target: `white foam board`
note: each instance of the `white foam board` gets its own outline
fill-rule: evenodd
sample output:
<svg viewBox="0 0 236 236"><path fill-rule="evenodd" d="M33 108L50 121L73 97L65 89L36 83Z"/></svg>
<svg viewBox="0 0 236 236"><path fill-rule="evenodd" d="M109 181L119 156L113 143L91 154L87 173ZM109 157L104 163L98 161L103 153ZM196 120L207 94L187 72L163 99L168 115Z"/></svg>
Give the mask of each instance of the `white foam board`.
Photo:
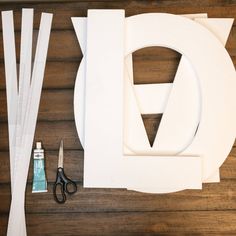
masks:
<svg viewBox="0 0 236 236"><path fill-rule="evenodd" d="M119 187L123 185L119 178L122 169L119 165L122 156L123 140L123 79L124 45L124 10L106 10L102 11L98 10L89 10L87 23L86 68L86 75L85 92L86 96L85 103L85 132L84 153L85 157L84 166L84 187ZM109 168L104 168L105 165Z"/></svg>
<svg viewBox="0 0 236 236"><path fill-rule="evenodd" d="M133 186L135 188L140 190L140 188L138 186ZM208 175L210 176L209 179L211 179L211 176L210 175L214 175L212 173ZM217 171L218 170L218 168L215 168L214 171ZM130 52L139 48L138 47L136 49L132 49ZM194 152L191 152L191 155L193 155L194 154ZM147 46L147 42L146 45L143 45L143 46ZM130 55L130 53L127 53L128 55ZM229 65L230 63L228 63L228 65L230 67L230 65ZM132 153L132 150L129 152ZM232 67L231 67L231 71L232 71ZM215 176L217 175L217 172L216 172L216 175ZM208 35L211 38L211 36ZM231 75L232 75L232 72L231 72ZM206 159L207 157L204 157ZM200 31L202 31L202 29ZM231 82L233 81L231 80ZM188 154L190 154L189 152ZM207 180L207 178L205 180ZM127 27L126 27L127 30ZM132 71L131 71L132 74ZM141 187L142 190L142 187ZM214 41L214 40L213 40ZM217 44L217 43L216 43ZM149 44L148 44L149 45ZM150 44L151 45L151 44ZM182 45L181 45L182 46ZM221 52L222 53L222 52ZM223 54L224 54L224 53ZM209 59L209 58L208 58ZM129 60L130 60L130 59ZM226 64L227 64L227 63ZM190 145L191 146L191 145ZM213 170L213 169L212 170ZM217 177L216 177L217 178ZM149 190L150 190L150 189Z"/></svg>

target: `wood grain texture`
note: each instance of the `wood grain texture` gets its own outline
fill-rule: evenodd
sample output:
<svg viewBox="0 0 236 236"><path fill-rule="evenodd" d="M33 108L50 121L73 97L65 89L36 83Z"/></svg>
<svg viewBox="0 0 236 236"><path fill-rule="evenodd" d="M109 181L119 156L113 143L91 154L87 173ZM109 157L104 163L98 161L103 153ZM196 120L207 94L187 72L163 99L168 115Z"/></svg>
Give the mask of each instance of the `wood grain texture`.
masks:
<svg viewBox="0 0 236 236"><path fill-rule="evenodd" d="M49 184L47 193L39 194L32 193L32 184L27 184L26 203L26 211L29 213L61 213L65 212L69 213L84 212L136 212L159 211L191 211L214 210L236 210L236 187L235 180L223 180L218 184L203 184L203 190L187 190L171 194L163 194L159 195L140 193L123 189L86 189L82 187L82 183L78 182L78 192L72 196L68 196L68 200L66 204L58 206L54 200L52 194L53 184ZM10 206L10 185L1 185L1 189L0 196L5 204L0 206L0 214L7 214Z"/></svg>
<svg viewBox="0 0 236 236"><path fill-rule="evenodd" d="M66 149L64 152L65 159L64 162L65 169L69 171L71 177L77 181L82 183L83 179L83 150L76 150ZM224 163L221 168L221 179L225 180L236 180L236 147L234 147L228 157ZM46 162L46 170L47 178L48 182L53 183L55 180L55 171L57 166L58 156L58 150L46 150L45 154ZM10 167L9 158L9 153L6 151L1 151L0 154L1 161L0 164L0 171L5 174L0 176L0 184L10 184L10 175L9 171ZM33 173L32 162L30 168L28 179L28 183L32 183L32 179Z"/></svg>
<svg viewBox="0 0 236 236"><path fill-rule="evenodd" d="M167 0L133 1L115 0L117 1L101 0L94 1L88 0L79 1L51 0L23 0L12 0L8 1L2 0L0 4L0 10L14 10L14 17L17 47L17 55L19 59L19 51L21 12L21 7L33 7L35 11L34 32L34 47L37 36L41 11L54 13L53 22L42 94L36 131L35 140L42 140L46 153L46 172L49 185L49 193L32 194L32 162L30 166L26 195L27 228L29 236L60 235L66 236L79 235L196 235L236 235L236 147L233 148L229 156L221 168L221 184L203 184L203 190L188 190L175 193L158 195L140 193L123 189L83 189L83 150L76 131L73 112L73 90L77 72L82 55L78 41L74 32L70 16L87 16L87 9L125 9L127 16L143 13L154 12L165 12L177 14L198 13L207 12L209 17L236 17L236 1L215 0L199 1L189 1L185 0L175 1ZM149 47L133 53L135 84L172 82L181 56L176 52L169 49L157 47ZM0 236L6 235L7 220L10 203L10 185L7 116L3 57L2 34L2 26L0 21L0 173L5 173L0 175ZM78 185L78 192L69 198L66 204L60 206L53 201L52 188L55 176L59 143L62 138L64 139L65 153L65 170L68 176L75 180ZM147 115L143 117L144 123L150 137L154 138L160 117ZM226 46L236 66L236 22L233 28Z"/></svg>
<svg viewBox="0 0 236 236"><path fill-rule="evenodd" d="M82 149L77 133L75 126L74 121L53 121L51 122L38 122L36 127L35 140L39 140L43 141L44 147L47 150L55 150L59 148L60 140L63 139L64 141L64 148L67 149ZM0 140L0 150L5 151L7 151L9 146L8 145L8 132L7 123L2 123L1 121L0 126L1 133Z"/></svg>
<svg viewBox="0 0 236 236"><path fill-rule="evenodd" d="M134 212L112 213L72 213L52 214L27 214L27 222L29 235L40 236L44 235L47 236L57 235L66 236L77 236L82 231L84 236L99 235L104 236L117 235L121 236L130 235L139 236L148 235L172 235L176 236L181 235L235 235L236 225L236 211L202 211L198 212L194 211L192 212ZM0 221L3 233L6 229L7 215L3 215L3 219Z"/></svg>

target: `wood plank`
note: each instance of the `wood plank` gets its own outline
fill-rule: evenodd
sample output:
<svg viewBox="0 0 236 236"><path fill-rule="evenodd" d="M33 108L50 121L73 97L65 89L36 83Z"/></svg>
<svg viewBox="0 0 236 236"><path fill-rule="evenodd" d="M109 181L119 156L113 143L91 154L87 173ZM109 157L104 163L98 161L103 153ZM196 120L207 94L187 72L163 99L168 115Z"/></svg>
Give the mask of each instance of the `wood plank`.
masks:
<svg viewBox="0 0 236 236"><path fill-rule="evenodd" d="M80 63L80 61L76 62L52 62L48 61L46 65L43 86L44 89L70 89L74 88L75 81L77 73L78 68ZM5 73L4 64L2 61L0 64L0 90L5 90L6 86L5 81Z"/></svg>
<svg viewBox="0 0 236 236"><path fill-rule="evenodd" d="M228 157L221 167L220 170L220 175L221 179L228 179L228 178L232 179L236 178L236 167L235 169L236 161L236 147L234 146L231 151Z"/></svg>
<svg viewBox="0 0 236 236"><path fill-rule="evenodd" d="M83 182L83 151L75 150L65 150L64 154L65 158L64 162L64 166L71 178L79 182ZM230 180L236 179L236 146L231 151L228 157L221 167L220 171L221 179L223 180L228 179L232 179ZM50 151L50 149L46 149L45 152L46 166L46 170L47 180L49 183L53 183L55 179L55 171L57 166L58 156L58 150ZM9 162L9 152L0 152L0 171L5 174L0 176L0 184L6 184L10 183L10 175L9 171L10 167ZM28 177L28 183L32 182L33 171L32 160L31 162L30 169ZM44 145L44 140L43 143Z"/></svg>
<svg viewBox="0 0 236 236"><path fill-rule="evenodd" d="M74 91L72 90L44 90L41 97L40 106L38 116L38 120L43 121L69 120L74 120L73 105L73 95ZM6 122L7 120L7 112L6 95L5 91L0 93L0 121L2 122Z"/></svg>
<svg viewBox="0 0 236 236"><path fill-rule="evenodd" d="M64 149L82 149L82 147L79 141L79 140L75 126L75 123L72 121L57 121L47 122L41 121L43 122L38 122L36 128L35 141L38 140L42 140L44 144L45 149L48 150L58 150L61 138L62 139L64 140ZM1 133L0 140L0 150L3 151L7 151L8 149L8 132L7 123L2 123L1 121L0 126Z"/></svg>
<svg viewBox="0 0 236 236"><path fill-rule="evenodd" d="M69 59L72 60L77 60L81 59L82 55L75 33L71 30L66 30L62 31L58 30L60 31L52 31L50 35L50 39L49 44L47 60L67 60ZM17 60L19 60L20 54L20 32L16 32L15 34L16 46L16 52ZM0 36L0 59L2 59L3 61L4 55L3 46L2 33ZM35 47L37 40L36 42L38 31L34 29L33 38L34 36L33 47Z"/></svg>
<svg viewBox="0 0 236 236"><path fill-rule="evenodd" d="M223 180L219 183L215 184L204 184L202 190L186 190L174 193L164 194L149 194L125 190L126 189L107 189L83 188L82 183L77 183L78 190L75 194L68 197L66 204L58 206L58 205L54 200L52 191L53 187L53 184L48 184L48 193L32 193L32 185L28 183L26 194L26 213L67 212L73 213L78 212L120 212L124 211L128 212L161 211L188 211L192 210L196 211L209 210L236 210L236 184L235 180ZM1 184L0 187L0 199L1 197L0 214L9 212L10 202L10 186ZM66 173L70 174L70 170L67 169ZM55 179L56 174L54 176Z"/></svg>
<svg viewBox="0 0 236 236"><path fill-rule="evenodd" d="M83 151L75 150L73 151L69 150L65 150L64 153L64 166L65 170L68 170L68 176L69 176L76 181L80 181L80 183L83 179ZM57 167L58 159L58 150L54 151L48 151L46 148L45 152L45 156L46 170L47 181L51 183L55 181L55 176ZM10 183L10 175L9 171L10 167L9 162L9 153L7 152L0 152L0 169L2 173L4 173L5 174L0 176L0 184L5 184ZM33 175L33 161L31 161L30 165L30 169L28 177L28 183L32 183Z"/></svg>
<svg viewBox="0 0 236 236"><path fill-rule="evenodd" d="M126 235L177 235L226 235L228 236L236 234L236 211L231 211L227 212L223 211L202 211L197 212L135 212L131 213L127 212L121 213L77 213L73 214L69 213L59 214L26 214L28 235L40 236L59 235L65 236L94 235L110 236L115 235L123 236ZM6 231L7 215L1 215L2 218L0 227L5 234Z"/></svg>
<svg viewBox="0 0 236 236"><path fill-rule="evenodd" d="M35 11L35 28L38 28L40 14L42 11L54 13L53 24L53 29L73 29L70 18L73 16L83 16L83 17L87 15L87 9L125 9L126 13L126 16L129 16L137 14L155 12L166 12L174 14L206 13L207 12L210 17L220 18L221 17L231 17L235 18L236 14L235 1L220 1L216 0L210 1L203 1L199 0L195 1L188 1L184 0L180 1L138 1L106 1L108 0L100 1L92 1L90 2L86 1L81 1L70 3L40 3L34 1L34 4L30 3L22 3L23 1L16 4L2 3L0 6L1 10L6 10L13 9L15 13L15 21L16 29L19 30L20 29L21 7L34 7ZM0 31L1 29L1 23L0 25Z"/></svg>

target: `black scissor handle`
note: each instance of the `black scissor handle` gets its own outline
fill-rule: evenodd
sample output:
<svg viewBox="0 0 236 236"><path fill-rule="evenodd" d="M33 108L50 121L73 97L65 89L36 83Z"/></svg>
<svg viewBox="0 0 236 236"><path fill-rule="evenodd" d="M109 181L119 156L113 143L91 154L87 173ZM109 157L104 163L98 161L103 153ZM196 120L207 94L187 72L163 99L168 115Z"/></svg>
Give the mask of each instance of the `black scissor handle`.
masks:
<svg viewBox="0 0 236 236"><path fill-rule="evenodd" d="M77 192L77 187L76 183L68 178L67 179L65 183L65 189L66 193L67 193L71 195Z"/></svg>
<svg viewBox="0 0 236 236"><path fill-rule="evenodd" d="M76 183L69 178L65 175L64 170L63 168L59 167L58 170L58 181L63 182L64 184L64 191L69 194L73 194L77 191L77 187Z"/></svg>
<svg viewBox="0 0 236 236"><path fill-rule="evenodd" d="M60 182L57 181L54 185L53 189L53 193L55 201L60 204L65 203L66 199L66 196L64 191L65 185L64 183Z"/></svg>
<svg viewBox="0 0 236 236"><path fill-rule="evenodd" d="M63 168L59 167L57 171L57 176L56 181L54 185L53 192L55 201L59 203L65 203L66 199L66 195L65 193L72 195L73 194L77 191L77 187L76 183L67 177L64 172Z"/></svg>

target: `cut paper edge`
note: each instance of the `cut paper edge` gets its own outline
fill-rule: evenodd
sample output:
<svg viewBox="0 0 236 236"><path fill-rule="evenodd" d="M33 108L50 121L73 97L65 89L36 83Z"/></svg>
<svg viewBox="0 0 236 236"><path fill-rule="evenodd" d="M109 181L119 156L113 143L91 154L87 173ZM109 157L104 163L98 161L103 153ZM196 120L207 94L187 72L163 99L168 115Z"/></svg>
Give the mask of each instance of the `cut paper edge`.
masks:
<svg viewBox="0 0 236 236"><path fill-rule="evenodd" d="M217 37L224 46L225 46L226 43L230 33L234 20L233 18L214 18L202 19L198 18L194 20L199 23L205 27Z"/></svg>
<svg viewBox="0 0 236 236"><path fill-rule="evenodd" d="M208 179L204 180L203 179L203 183L216 183L220 182L220 170L219 169L213 173Z"/></svg>
<svg viewBox="0 0 236 236"><path fill-rule="evenodd" d="M127 189L132 190L143 192L152 193L169 193L178 191L181 189L202 189L202 180L201 176L202 164L202 157L186 156L164 156L166 157L158 156L159 157L151 156L137 156L135 157L124 157L123 160L126 179L126 185ZM139 174L144 172L140 170L148 170L145 174L145 177Z"/></svg>
<svg viewBox="0 0 236 236"><path fill-rule="evenodd" d="M85 17L71 17L72 22L76 33L77 38L79 42L83 55L85 55L86 47L86 43L87 27L87 18Z"/></svg>

